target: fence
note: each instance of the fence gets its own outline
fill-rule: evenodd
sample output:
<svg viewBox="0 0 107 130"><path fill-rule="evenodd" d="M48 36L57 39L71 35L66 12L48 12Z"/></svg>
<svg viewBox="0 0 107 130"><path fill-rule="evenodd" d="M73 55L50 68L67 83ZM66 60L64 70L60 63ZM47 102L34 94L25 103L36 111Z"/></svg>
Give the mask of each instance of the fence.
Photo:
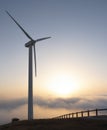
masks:
<svg viewBox="0 0 107 130"><path fill-rule="evenodd" d="M107 111L107 109L93 109L95 110L90 110L78 112L66 114L55 117L52 119L63 119L72 118L85 117L98 116L102 115L98 113L104 111Z"/></svg>

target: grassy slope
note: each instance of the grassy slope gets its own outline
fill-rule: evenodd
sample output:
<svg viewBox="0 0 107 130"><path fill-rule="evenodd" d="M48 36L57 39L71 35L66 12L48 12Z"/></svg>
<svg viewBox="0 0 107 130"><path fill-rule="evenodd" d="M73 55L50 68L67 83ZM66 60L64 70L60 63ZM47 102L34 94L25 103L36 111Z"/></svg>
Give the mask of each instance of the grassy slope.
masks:
<svg viewBox="0 0 107 130"><path fill-rule="evenodd" d="M25 121L20 121L12 123L5 125L0 126L0 130L107 130L107 120L100 120L84 119L71 119L55 120L41 119L41 120Z"/></svg>

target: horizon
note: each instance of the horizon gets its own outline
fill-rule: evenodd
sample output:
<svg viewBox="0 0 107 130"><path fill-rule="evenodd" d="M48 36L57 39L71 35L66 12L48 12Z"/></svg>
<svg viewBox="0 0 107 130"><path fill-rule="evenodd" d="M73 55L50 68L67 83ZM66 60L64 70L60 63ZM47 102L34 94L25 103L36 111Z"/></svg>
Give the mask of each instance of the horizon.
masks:
<svg viewBox="0 0 107 130"><path fill-rule="evenodd" d="M107 108L107 79L107 43L107 24L106 26L107 20L107 0L69 0L65 1L65 0L54 1L46 0L45 1L39 0L34 1L34 0L29 1L23 0L22 2L11 0L6 2L2 1L0 3L0 10L1 28L0 32L1 36L0 38L1 42L0 53L0 67L1 65L0 82L0 124L10 121L12 118L17 117L20 119L27 119L27 115L28 79L28 49L23 46L29 41L26 37L8 16L4 10L8 10L10 13L19 23L27 32L33 39L37 39L43 37L51 36L52 38L48 40L36 44L37 68L37 78L33 72L34 114L34 118L45 118L54 117L65 113L69 113L75 111L99 108ZM34 72L34 66L32 71Z"/></svg>

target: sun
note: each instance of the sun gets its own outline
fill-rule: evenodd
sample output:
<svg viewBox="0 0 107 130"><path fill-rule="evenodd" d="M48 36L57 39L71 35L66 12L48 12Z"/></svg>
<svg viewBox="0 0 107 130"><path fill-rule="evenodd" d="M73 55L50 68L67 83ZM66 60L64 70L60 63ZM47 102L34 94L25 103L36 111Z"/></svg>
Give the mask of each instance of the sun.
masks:
<svg viewBox="0 0 107 130"><path fill-rule="evenodd" d="M78 86L76 82L74 81L76 80L72 80L74 79L69 76L64 75L60 75L56 77L50 82L49 87L50 91L56 95L59 96L63 96L64 97L69 96L75 92L78 88Z"/></svg>

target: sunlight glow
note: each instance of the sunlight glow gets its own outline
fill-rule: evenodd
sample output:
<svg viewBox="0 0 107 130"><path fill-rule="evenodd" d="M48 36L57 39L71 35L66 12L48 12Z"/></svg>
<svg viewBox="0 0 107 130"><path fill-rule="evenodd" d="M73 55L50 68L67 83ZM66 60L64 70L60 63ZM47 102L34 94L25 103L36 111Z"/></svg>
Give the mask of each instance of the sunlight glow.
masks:
<svg viewBox="0 0 107 130"><path fill-rule="evenodd" d="M78 88L79 90L79 85L77 84L75 80L72 80L74 79L70 77L65 75L60 75L56 77L52 80L51 81L48 88L49 88L49 90L53 93L58 96L65 97L69 96L74 93L75 93Z"/></svg>

